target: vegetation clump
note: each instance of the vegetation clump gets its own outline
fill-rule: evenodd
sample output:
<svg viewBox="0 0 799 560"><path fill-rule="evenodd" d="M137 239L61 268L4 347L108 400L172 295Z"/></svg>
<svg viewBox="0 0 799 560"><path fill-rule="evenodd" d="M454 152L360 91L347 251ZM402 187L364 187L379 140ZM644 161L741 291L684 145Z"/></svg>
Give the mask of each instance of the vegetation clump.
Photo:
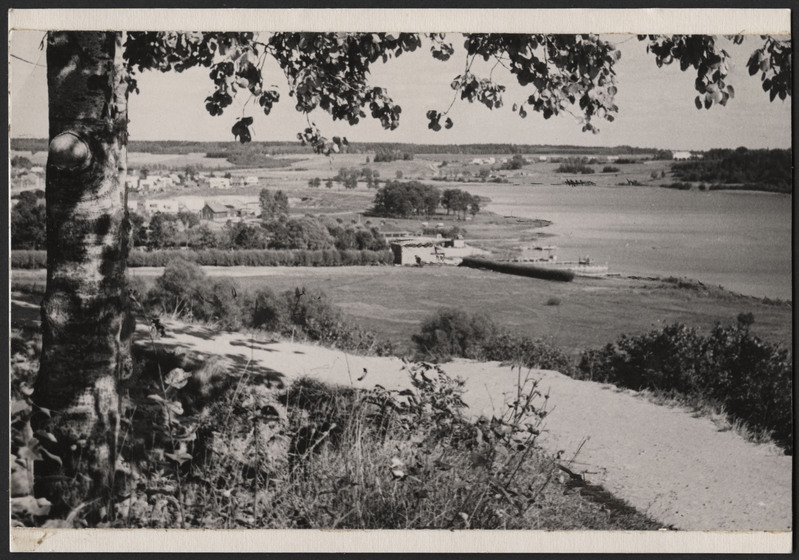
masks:
<svg viewBox="0 0 799 560"><path fill-rule="evenodd" d="M562 350L542 340L534 340L526 336L512 334L497 326L490 317L483 314L469 314L461 310L452 308L442 308L437 310L422 322L419 332L413 335L412 339L416 346L419 358L427 360L447 361L454 357L461 357L489 361L498 361L507 362L529 368L557 370L567 375L574 375L574 364L571 358Z"/></svg>
<svg viewBox="0 0 799 560"><path fill-rule="evenodd" d="M749 332L750 316L743 314L735 326L716 325L707 336L681 324L675 324L638 336L624 336L600 349L586 351L581 358L576 372L580 378L609 383L637 390L647 389L720 406L733 421L744 422L747 427L764 432L792 454L792 361L788 351L778 346L763 341Z"/></svg>
<svg viewBox="0 0 799 560"><path fill-rule="evenodd" d="M555 172L560 173L585 174L592 174L596 171L587 164L591 161L584 157L571 157L569 158L565 158L555 170Z"/></svg>

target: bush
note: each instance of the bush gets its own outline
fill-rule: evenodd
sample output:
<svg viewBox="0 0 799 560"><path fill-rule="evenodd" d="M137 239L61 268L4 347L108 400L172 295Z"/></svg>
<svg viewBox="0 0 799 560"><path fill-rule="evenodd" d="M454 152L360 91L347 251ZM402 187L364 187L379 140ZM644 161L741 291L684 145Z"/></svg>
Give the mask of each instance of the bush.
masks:
<svg viewBox="0 0 799 560"><path fill-rule="evenodd" d="M211 282L199 266L195 263L181 259L175 259L166 266L163 274L157 279L147 298L148 305L176 318L214 323L222 329L236 329L242 326L242 313L238 296L237 284L227 278Z"/></svg>
<svg viewBox="0 0 799 560"><path fill-rule="evenodd" d="M441 308L422 322L420 332L412 336L412 340L416 345L420 355L425 358L440 361L445 361L455 357L463 357L474 358L481 354L483 347L487 341L496 335L497 328L487 316L480 314L470 315L461 310L452 308Z"/></svg>
<svg viewBox="0 0 799 560"><path fill-rule="evenodd" d="M601 349L587 351L582 356L578 367L581 378L612 383L637 390L650 389L677 396L687 396L711 404L721 405L731 418L743 421L751 428L767 431L776 442L792 453L792 419L791 415L792 361L787 351L753 336L739 319L739 325L728 327L716 326L708 336L704 336L679 323L636 337L625 336ZM743 323L749 319L744 315Z"/></svg>
<svg viewBox="0 0 799 560"><path fill-rule="evenodd" d="M528 368L543 369L558 371L569 376L573 376L575 369L572 359L563 351L542 340L534 340L527 337L506 333L502 333L494 336L484 343L479 356L483 360L510 362L516 365Z"/></svg>
<svg viewBox="0 0 799 560"><path fill-rule="evenodd" d="M594 174L594 169L588 166L589 160L583 157L579 158L566 158L554 171L558 173L569 173L590 174Z"/></svg>
<svg viewBox="0 0 799 560"><path fill-rule="evenodd" d="M602 170L602 173L615 173L620 171L620 168L613 166L604 166Z"/></svg>

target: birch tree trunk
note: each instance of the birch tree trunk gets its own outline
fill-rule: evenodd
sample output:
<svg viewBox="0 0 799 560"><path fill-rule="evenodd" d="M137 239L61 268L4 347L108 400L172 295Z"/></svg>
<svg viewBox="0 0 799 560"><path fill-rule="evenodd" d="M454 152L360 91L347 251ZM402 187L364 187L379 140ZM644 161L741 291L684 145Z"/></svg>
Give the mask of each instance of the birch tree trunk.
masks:
<svg viewBox="0 0 799 560"><path fill-rule="evenodd" d="M51 418L42 420L58 442L42 441L48 451L61 458L63 465L48 459L37 463L36 492L52 501L54 516L87 503L98 516L111 515L120 409L119 384L132 373L131 346L134 324L129 309L126 276L126 260L129 248L129 226L126 212L127 77L122 56L124 33L112 32L49 32L47 50L47 71L49 102L49 148L46 183L47 233L47 285L42 307L42 356L34 396L37 405L50 410Z"/></svg>

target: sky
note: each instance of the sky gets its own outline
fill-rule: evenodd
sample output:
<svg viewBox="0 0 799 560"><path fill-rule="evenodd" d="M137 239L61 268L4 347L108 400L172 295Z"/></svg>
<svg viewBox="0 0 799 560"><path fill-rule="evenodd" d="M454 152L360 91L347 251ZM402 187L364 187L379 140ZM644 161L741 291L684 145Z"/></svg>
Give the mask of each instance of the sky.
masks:
<svg viewBox="0 0 799 560"><path fill-rule="evenodd" d="M724 107L696 110L693 72L681 72L677 64L658 68L642 42L632 35L608 35L602 37L616 44L623 56L616 66L618 91L615 101L620 110L614 123L598 120L599 134L582 132L580 123L568 113L547 120L531 111L525 120L511 112L511 105L529 96L529 88L521 88L506 71L494 71L494 78L508 87L504 107L492 111L480 105L457 100L450 113L455 125L451 130L428 131L425 115L428 109L445 110L454 96L449 82L463 70L465 55L459 35L450 34L457 51L447 63L433 59L426 47L373 67L370 83L383 87L403 109L399 129L385 132L376 120L369 118L355 126L333 121L321 110L309 115L326 136L346 136L350 142L570 144L584 146L629 146L679 150L705 150L713 148L789 148L791 144L791 99L770 101L760 86L759 76L749 77L745 62L758 45L759 37L749 37L741 45L725 44L734 62L727 81L735 86L735 97ZM268 118L243 96L221 116L212 117L206 113L204 98L213 90L207 69L194 69L179 74L147 72L138 77L141 94L131 96L129 106L130 140L233 140L230 128L240 114L254 115L253 139L261 141L293 140L306 125L305 117L295 110L278 65L265 66L264 82L277 85L282 98ZM40 47L43 31L13 31L11 38L11 137L48 137L45 53Z"/></svg>

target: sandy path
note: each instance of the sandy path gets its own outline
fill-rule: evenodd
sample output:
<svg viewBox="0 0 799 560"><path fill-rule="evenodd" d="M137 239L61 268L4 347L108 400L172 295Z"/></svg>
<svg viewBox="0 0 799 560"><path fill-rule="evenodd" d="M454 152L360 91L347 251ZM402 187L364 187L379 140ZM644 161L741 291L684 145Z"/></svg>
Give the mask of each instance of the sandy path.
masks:
<svg viewBox="0 0 799 560"><path fill-rule="evenodd" d="M550 392L550 405L541 444L553 454L562 449L564 459L571 459L580 447L572 467L590 482L601 484L617 496L666 524L688 530L759 530L782 531L791 529L792 459L769 446L750 444L731 431L720 432L709 418L694 418L688 411L656 405L632 393L601 384L574 380L555 371L534 371L541 380L540 388ZM318 346L288 342L251 344L245 334L229 333L211 336L200 327L168 324L170 335L158 344L182 346L204 354L220 355L241 367L252 358L251 369L269 370L284 383L305 374L328 382L367 387L377 383L393 389L409 385L400 359L356 356ZM499 364L458 360L444 366L446 373L466 378L465 400L474 414L491 414L492 408L503 406L504 394L515 390L517 372Z"/></svg>

